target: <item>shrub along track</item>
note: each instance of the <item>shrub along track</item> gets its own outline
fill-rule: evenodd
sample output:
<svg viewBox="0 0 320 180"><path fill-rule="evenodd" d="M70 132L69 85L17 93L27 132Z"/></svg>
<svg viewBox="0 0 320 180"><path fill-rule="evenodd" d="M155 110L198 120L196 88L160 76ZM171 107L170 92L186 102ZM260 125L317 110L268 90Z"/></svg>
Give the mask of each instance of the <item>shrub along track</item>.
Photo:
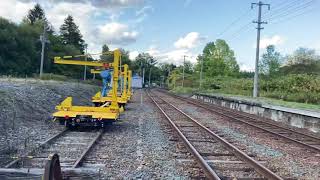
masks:
<svg viewBox="0 0 320 180"><path fill-rule="evenodd" d="M236 143L228 142L218 133L214 132L201 124L196 120L172 104L164 100L160 97L149 93L149 95L152 100L172 126L172 127L179 136L196 160L208 178L211 179L240 178L261 179L265 178L272 179L282 179L282 178L261 164L263 163L256 160L236 147Z"/></svg>
<svg viewBox="0 0 320 180"><path fill-rule="evenodd" d="M197 100L193 100L189 98L186 98L169 93L166 91L161 90L162 93L181 100L196 106L207 110L215 114L225 117L225 119L244 124L274 135L275 137L279 137L284 139L287 141L293 142L303 147L316 153L320 153L320 138L312 135L307 134L285 127L266 121L262 121L259 117L247 114L248 113L243 113L230 109L215 105L211 104L204 103Z"/></svg>

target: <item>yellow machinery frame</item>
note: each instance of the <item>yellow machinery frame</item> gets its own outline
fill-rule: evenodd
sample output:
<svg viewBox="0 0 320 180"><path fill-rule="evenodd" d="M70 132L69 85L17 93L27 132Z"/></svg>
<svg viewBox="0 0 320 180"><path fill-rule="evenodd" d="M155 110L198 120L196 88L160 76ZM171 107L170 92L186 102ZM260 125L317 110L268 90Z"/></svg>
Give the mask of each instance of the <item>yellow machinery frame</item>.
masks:
<svg viewBox="0 0 320 180"><path fill-rule="evenodd" d="M123 65L124 69L123 72L120 74L123 76L124 80L123 85L124 83L123 92L122 90L121 95L122 96L118 95L118 102L121 107L126 104L129 99L130 101L131 95L131 77L132 71L129 71L129 66L126 64ZM96 104L103 104L111 101L111 93L109 93L107 97L101 97L101 93L99 90L92 98L92 102ZM91 70L92 73L96 73L101 72L98 70Z"/></svg>
<svg viewBox="0 0 320 180"><path fill-rule="evenodd" d="M67 97L61 104L56 107L57 112L53 113L53 118L62 120L60 119L68 120L77 121L76 117L83 116L87 116L92 118L90 119L96 121L107 120L117 120L119 116L120 110L118 104L117 90L118 90L119 69L119 65L121 53L119 49L113 51L114 55L114 63L93 62L88 61L66 60L59 57L54 57L54 63L59 64L81 65L94 66L109 68L109 67L113 67L113 78L111 94L111 101L105 104L100 107L76 106L72 106L72 97Z"/></svg>
<svg viewBox="0 0 320 180"><path fill-rule="evenodd" d="M130 100L132 95L132 72L130 69L128 72L128 83L127 96L128 98L126 99Z"/></svg>

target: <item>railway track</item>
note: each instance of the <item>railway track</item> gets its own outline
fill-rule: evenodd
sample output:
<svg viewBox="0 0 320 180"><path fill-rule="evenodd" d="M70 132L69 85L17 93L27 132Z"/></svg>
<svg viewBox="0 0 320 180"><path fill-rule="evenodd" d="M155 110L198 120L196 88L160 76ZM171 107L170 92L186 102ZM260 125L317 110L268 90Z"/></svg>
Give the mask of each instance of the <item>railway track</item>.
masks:
<svg viewBox="0 0 320 180"><path fill-rule="evenodd" d="M103 134L105 132L102 130L74 131L64 130L55 135L47 140L30 152L24 156L17 159L7 164L4 168L15 168L24 169L37 168L39 169L44 168L45 161L50 154L58 153L60 157L61 168L79 168L87 155Z"/></svg>
<svg viewBox="0 0 320 180"><path fill-rule="evenodd" d="M185 145L189 150L205 174L207 178L212 179L265 179L282 179L282 178L267 168L260 162L239 149L234 145L226 140L216 132L209 129L187 114L172 104L159 97L154 95L155 94L148 93L148 95L161 112L166 118Z"/></svg>
<svg viewBox="0 0 320 180"><path fill-rule="evenodd" d="M251 115L226 108L216 105L200 102L197 100L191 100L190 98L186 98L166 92L161 90L160 92L172 97L176 98L196 106L207 110L215 114L225 117L229 120L247 125L273 135L276 137L280 137L284 139L295 143L314 152L319 153L320 151L320 138L312 135L307 134L285 127L269 122L261 120L261 117L255 117Z"/></svg>

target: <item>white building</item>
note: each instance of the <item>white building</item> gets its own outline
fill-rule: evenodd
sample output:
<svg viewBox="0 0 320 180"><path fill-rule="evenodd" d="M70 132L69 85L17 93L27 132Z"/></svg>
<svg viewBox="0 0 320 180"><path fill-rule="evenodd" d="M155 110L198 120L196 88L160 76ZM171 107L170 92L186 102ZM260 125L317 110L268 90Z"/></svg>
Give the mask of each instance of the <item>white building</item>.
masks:
<svg viewBox="0 0 320 180"><path fill-rule="evenodd" d="M139 75L134 75L132 78L132 88L142 88L143 86L142 77L138 76Z"/></svg>

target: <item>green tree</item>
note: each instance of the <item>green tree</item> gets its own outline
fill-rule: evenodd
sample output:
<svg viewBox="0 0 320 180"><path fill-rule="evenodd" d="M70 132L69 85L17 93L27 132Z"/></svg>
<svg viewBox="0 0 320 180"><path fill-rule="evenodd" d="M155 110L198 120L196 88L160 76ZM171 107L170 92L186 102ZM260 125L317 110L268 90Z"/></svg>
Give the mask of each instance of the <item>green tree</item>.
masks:
<svg viewBox="0 0 320 180"><path fill-rule="evenodd" d="M47 52L48 56L48 60L44 62L48 62L45 65L45 72L49 72L57 74L65 75L66 76L70 76L74 78L81 78L83 75L83 66L69 65L53 64L53 59L56 55L61 57L67 55L76 55L81 53L79 49L73 45L67 45L63 44L61 37L56 35L51 35L49 36L50 44L47 46L48 48ZM85 57L80 57L83 58Z"/></svg>
<svg viewBox="0 0 320 180"><path fill-rule="evenodd" d="M5 19L0 18L0 70L1 74L20 75L29 75L38 71L39 58L40 50L40 42L38 41L40 33L42 28L42 24L38 22L33 25L27 23L23 23L19 25L12 23Z"/></svg>
<svg viewBox="0 0 320 180"><path fill-rule="evenodd" d="M316 74L320 75L320 57L316 52L315 50L306 48L299 48L292 54L285 57L286 63L283 67L280 68L281 75L282 74Z"/></svg>
<svg viewBox="0 0 320 180"><path fill-rule="evenodd" d="M265 52L262 56L261 62L259 63L259 67L260 73L270 76L276 76L279 71L281 64L281 57L280 53L275 50L275 46L273 45L269 45L266 49L266 54Z"/></svg>
<svg viewBox="0 0 320 180"><path fill-rule="evenodd" d="M134 62L133 61L134 70L135 68L137 72L135 73L139 73L142 77L142 70L143 68L147 71L150 67L155 65L156 63L157 65L157 62L154 57L153 58L150 54L146 53L140 53L136 58Z"/></svg>
<svg viewBox="0 0 320 180"><path fill-rule="evenodd" d="M212 77L217 76L237 76L239 73L239 66L236 61L235 57L234 52L224 40L219 39L215 41L217 42L209 42L205 47L202 54L198 56L197 60L198 62L196 66L196 70L199 71L201 67L201 63L203 62L203 72L204 72L206 76Z"/></svg>
<svg viewBox="0 0 320 180"><path fill-rule="evenodd" d="M309 65L314 63L318 61L320 61L320 59L319 55L317 55L315 50L313 49L303 48L301 47L296 50L295 50L293 54L288 56L287 59L287 63L288 65L301 64Z"/></svg>
<svg viewBox="0 0 320 180"><path fill-rule="evenodd" d="M176 68L176 67L177 66L172 63L168 64L170 63L159 63L159 67L161 71L165 77L168 77L171 72Z"/></svg>
<svg viewBox="0 0 320 180"><path fill-rule="evenodd" d="M85 41L81 38L83 38L78 27L75 23L73 17L70 15L69 14L65 20L64 19L64 24L61 25L60 30L61 35L62 39L62 42L67 45L73 45L78 48L81 52L82 53L84 53L85 45Z"/></svg>
<svg viewBox="0 0 320 180"><path fill-rule="evenodd" d="M31 24L33 25L36 21L40 20L44 20L46 21L45 13L43 9L40 5L40 4L37 3L34 7L34 8L29 10L27 17L27 21Z"/></svg>
<svg viewBox="0 0 320 180"><path fill-rule="evenodd" d="M145 81L144 83L148 81L148 77L151 70L151 72L155 71L153 69L157 63L157 61L154 57L147 53L140 53L136 58L134 62L133 60L132 66L134 70L135 68L135 73L137 73L141 76L143 76L143 69L145 69ZM154 80L154 77L150 78L153 80ZM150 74L153 75L153 73Z"/></svg>
<svg viewBox="0 0 320 180"><path fill-rule="evenodd" d="M189 61L185 61L185 63L181 65L177 68L181 74L182 72L183 74L183 70L184 68L184 72L187 74L192 74L193 72L194 67L192 63Z"/></svg>
<svg viewBox="0 0 320 180"><path fill-rule="evenodd" d="M120 48L121 54L121 64L125 64L129 65L129 69L130 68L132 63L129 57L129 51L127 51L124 49Z"/></svg>
<svg viewBox="0 0 320 180"><path fill-rule="evenodd" d="M110 49L109 48L105 43L102 47L102 55L100 55L100 59L105 62L111 62L109 63L113 62L113 56L110 52L109 54Z"/></svg>

